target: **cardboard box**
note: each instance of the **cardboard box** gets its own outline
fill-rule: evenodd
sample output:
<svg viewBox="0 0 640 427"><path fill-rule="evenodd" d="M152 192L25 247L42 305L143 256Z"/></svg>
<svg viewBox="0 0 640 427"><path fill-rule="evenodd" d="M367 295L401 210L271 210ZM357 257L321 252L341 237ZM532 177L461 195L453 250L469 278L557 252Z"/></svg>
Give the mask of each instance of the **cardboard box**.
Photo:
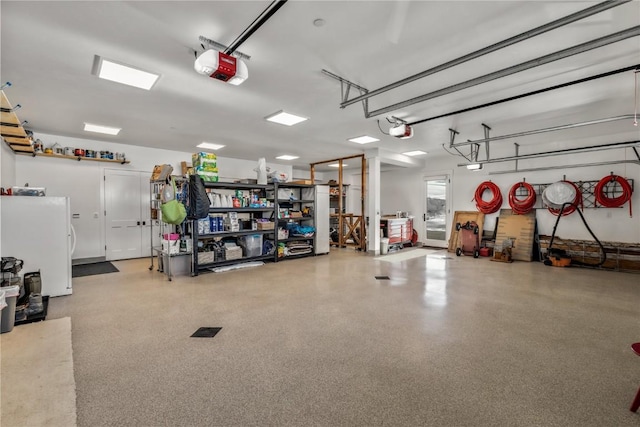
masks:
<svg viewBox="0 0 640 427"><path fill-rule="evenodd" d="M191 169L191 165L189 165L186 161L182 161L181 164L181 171L183 176L185 176L188 174L189 170L190 167Z"/></svg>
<svg viewBox="0 0 640 427"><path fill-rule="evenodd" d="M495 242L496 250L501 250L503 242L508 239L512 241L512 259L520 261L532 261L536 228L536 221L535 217L524 215L514 215L506 214L501 212L498 223Z"/></svg>
<svg viewBox="0 0 640 427"><path fill-rule="evenodd" d="M297 181L292 181L289 183L294 184L311 185L314 183L310 180L295 180Z"/></svg>
<svg viewBox="0 0 640 427"><path fill-rule="evenodd" d="M257 230L273 230L274 228L274 222L268 221L270 222L257 222Z"/></svg>
<svg viewBox="0 0 640 427"><path fill-rule="evenodd" d="M214 252L199 252L197 253L198 257L198 264L203 264L210 263L214 262Z"/></svg>
<svg viewBox="0 0 640 427"><path fill-rule="evenodd" d="M150 181L166 181L168 177L169 177L173 170L172 166L168 164L161 165L155 165L152 174Z"/></svg>

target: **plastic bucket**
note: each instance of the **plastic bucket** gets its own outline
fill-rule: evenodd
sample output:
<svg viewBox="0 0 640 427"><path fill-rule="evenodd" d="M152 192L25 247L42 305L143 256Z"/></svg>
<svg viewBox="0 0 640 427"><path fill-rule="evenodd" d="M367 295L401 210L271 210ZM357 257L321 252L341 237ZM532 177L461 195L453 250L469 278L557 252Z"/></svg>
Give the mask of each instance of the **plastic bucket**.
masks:
<svg viewBox="0 0 640 427"><path fill-rule="evenodd" d="M15 321L16 302L20 292L20 286L11 286L2 288L2 290L4 293L7 306L1 311L0 328L0 333L4 333L12 331Z"/></svg>
<svg viewBox="0 0 640 427"><path fill-rule="evenodd" d="M380 247L380 251L383 255L388 253L389 245L389 238L382 237L380 241L381 246Z"/></svg>

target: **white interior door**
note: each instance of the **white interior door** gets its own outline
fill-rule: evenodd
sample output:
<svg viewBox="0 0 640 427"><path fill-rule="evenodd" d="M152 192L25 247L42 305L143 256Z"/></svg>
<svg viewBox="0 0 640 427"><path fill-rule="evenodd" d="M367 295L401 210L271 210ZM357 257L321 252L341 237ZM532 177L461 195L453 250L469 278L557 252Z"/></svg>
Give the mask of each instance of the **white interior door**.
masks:
<svg viewBox="0 0 640 427"><path fill-rule="evenodd" d="M428 246L441 247L448 247L447 233L450 221L450 198L449 194L450 180L449 175L427 177L425 180L425 222L426 227L424 244Z"/></svg>
<svg viewBox="0 0 640 427"><path fill-rule="evenodd" d="M140 207L141 229L141 256L151 256L151 221L150 202L151 198L150 187L149 174L145 173L140 173L140 178L139 182L140 188ZM159 244L157 237L154 241L154 246L158 246Z"/></svg>
<svg viewBox="0 0 640 427"><path fill-rule="evenodd" d="M141 173L136 171L105 170L105 198L106 240L106 260L115 260L135 258L148 255L148 251L143 252L143 233L141 207L141 200L148 200L148 182L146 192L141 195Z"/></svg>

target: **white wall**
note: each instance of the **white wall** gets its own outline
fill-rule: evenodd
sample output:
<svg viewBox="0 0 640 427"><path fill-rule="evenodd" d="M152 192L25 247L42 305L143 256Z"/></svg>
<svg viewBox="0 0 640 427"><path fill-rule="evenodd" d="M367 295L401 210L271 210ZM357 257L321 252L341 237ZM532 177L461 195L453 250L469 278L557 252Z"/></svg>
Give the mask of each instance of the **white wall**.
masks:
<svg viewBox="0 0 640 427"><path fill-rule="evenodd" d="M15 185L15 169L16 171L15 161L16 155L9 147L6 143L0 141L0 144L2 147L0 151L0 186L6 189L11 187Z"/></svg>
<svg viewBox="0 0 640 427"><path fill-rule="evenodd" d="M425 208L424 179L426 172L420 168L413 168L409 169L400 169L381 172L381 187L380 191L381 203L381 215L395 215L397 211L407 211L414 221L413 227L418 233L418 240L423 242L425 235L425 223L423 219L423 213Z"/></svg>
<svg viewBox="0 0 640 427"><path fill-rule="evenodd" d="M0 141L1 148L0 151L0 187L7 189L15 185L15 154L6 143ZM2 199L0 196L0 206L1 208ZM0 234L0 243L2 237ZM0 255L2 255L1 250L0 251Z"/></svg>
<svg viewBox="0 0 640 427"><path fill-rule="evenodd" d="M631 200L635 210L634 217L630 219L628 203L623 208L605 209L607 208L585 209L583 213L590 227L600 240L634 243L640 242L640 191L640 166L631 164L569 168L555 170L489 175L489 170L497 171L513 169L513 162L507 163L488 165L481 171L473 172L457 165L462 159L454 156L428 159L424 170L409 169L385 172L382 174L381 195L381 206L383 213L395 213L396 210L409 211L415 216L415 227L419 234L420 241L424 236L424 224L422 220L424 192L423 177L437 174L448 169L452 170L452 211L476 210L475 204L472 200L477 186L487 179L497 184L501 189L503 200L503 209L510 209L508 202L508 193L511 186L525 178L527 182L534 184L552 183L561 180L566 174L566 179L573 181L588 180L599 180L611 172L634 180L635 192ZM526 164L521 160L519 168L543 167L550 165L565 165L595 162L624 158L624 154L609 152L592 153L587 157L567 156L529 160ZM556 234L563 238L593 240L580 219L579 214L575 213L561 219ZM540 234L551 235L556 218L545 209L537 209L538 226ZM499 213L485 216L485 229L492 231ZM630 153L627 158L632 158Z"/></svg>
<svg viewBox="0 0 640 427"><path fill-rule="evenodd" d="M41 134L37 134L33 137L41 139L46 147L58 142L61 146L78 148L124 152L130 164L123 164L26 156L15 156L15 168L16 184L21 186L27 183L34 187L46 187L48 196L70 196L72 214L79 214L79 218L71 220L78 236L73 259L100 257L105 256L104 180L104 169L122 169L146 172L150 174L156 164L169 164L173 166L175 174L180 174L180 161L191 163L191 152L181 152L132 146L91 140ZM256 178L256 172L252 170L257 166L257 161L218 157L219 174L221 181L246 178ZM291 176L292 169L290 165L284 165L268 163L272 170L284 171Z"/></svg>

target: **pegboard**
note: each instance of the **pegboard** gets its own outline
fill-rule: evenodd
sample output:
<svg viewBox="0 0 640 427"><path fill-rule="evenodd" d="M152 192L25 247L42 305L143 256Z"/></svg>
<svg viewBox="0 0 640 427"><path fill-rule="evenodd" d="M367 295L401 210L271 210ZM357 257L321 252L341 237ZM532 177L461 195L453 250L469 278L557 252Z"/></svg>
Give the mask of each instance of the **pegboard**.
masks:
<svg viewBox="0 0 640 427"><path fill-rule="evenodd" d="M602 208L604 206L596 205L595 188L600 180L590 180L586 181L572 181L578 188L582 195L584 208ZM534 205L534 209L547 209L548 207L542 200L542 194L547 187L553 183L538 184L530 183L530 185L534 188L536 195L536 204ZM607 191L607 197L612 198L622 195L622 189L618 183L613 183L605 187ZM526 189L521 186L516 192L516 197L521 198L527 197L528 193ZM633 191L634 191L634 179L626 179ZM511 187L510 188L506 191L510 191Z"/></svg>

